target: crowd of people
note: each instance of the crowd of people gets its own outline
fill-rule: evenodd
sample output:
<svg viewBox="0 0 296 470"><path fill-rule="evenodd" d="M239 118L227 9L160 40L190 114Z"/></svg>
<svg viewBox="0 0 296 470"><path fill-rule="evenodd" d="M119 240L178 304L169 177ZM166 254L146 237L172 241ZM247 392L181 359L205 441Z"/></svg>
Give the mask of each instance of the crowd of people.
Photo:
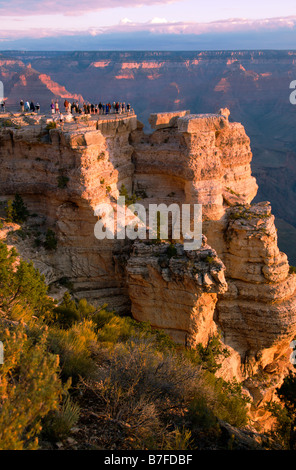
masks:
<svg viewBox="0 0 296 470"><path fill-rule="evenodd" d="M116 114L131 113L131 105L123 102L104 103L100 102L97 104L89 103L85 103L81 106L77 101L72 103L66 99L63 104L64 109L66 113L79 114L88 114L107 115L112 113ZM51 105L50 104L52 114L57 114L61 112L59 103L58 99L57 101L52 100Z"/></svg>
<svg viewBox="0 0 296 470"><path fill-rule="evenodd" d="M38 103L35 105L32 100L31 102L22 100L20 102L20 110L22 113L27 112L37 112L39 115L40 111L40 104Z"/></svg>
<svg viewBox="0 0 296 470"><path fill-rule="evenodd" d="M117 102L109 103L111 102L104 103L100 102L97 104L89 103L85 103L82 105L77 101L71 102L65 99L62 108L64 109L60 109L60 105L58 100L52 100L50 105L50 109L52 114L60 114L64 112L70 114L87 114L102 115L131 113L132 111L131 105L124 102ZM21 113L29 113L36 112L38 115L40 112L40 103L34 104L34 101L27 101L21 100L19 104ZM1 103L1 112L5 112L5 103L3 100Z"/></svg>

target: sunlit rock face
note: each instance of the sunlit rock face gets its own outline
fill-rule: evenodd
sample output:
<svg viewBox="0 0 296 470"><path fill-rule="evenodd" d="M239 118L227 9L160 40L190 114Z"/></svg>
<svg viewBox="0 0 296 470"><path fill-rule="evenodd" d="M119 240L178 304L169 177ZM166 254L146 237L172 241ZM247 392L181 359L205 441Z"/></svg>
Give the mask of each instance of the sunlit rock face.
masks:
<svg viewBox="0 0 296 470"><path fill-rule="evenodd" d="M200 249L195 251L185 251L182 244L171 245L166 242L162 243L140 242L135 243L127 265L128 284L129 294L132 304L132 314L137 320L149 322L155 327L165 330L176 342L192 347L199 343L206 346L211 336L217 333L217 327L213 318L218 293L222 294L227 290L227 286L224 275L225 267L215 252L206 242L205 236Z"/></svg>
<svg viewBox="0 0 296 470"><path fill-rule="evenodd" d="M47 129L48 119L44 116L11 116L12 125L0 129L0 184L2 201L19 193L35 217L35 223L41 231L50 228L55 232L58 241L56 250L51 252L31 246L29 240L18 241L19 251L28 259L32 259L52 285L65 278L70 282L77 298L85 297L97 305L107 304L118 312L131 312L137 320L149 322L152 326L164 329L176 341L189 347L201 343L205 346L210 337L220 331L230 354L219 372L222 376L243 381L257 403L270 396L285 374L289 363L289 344L296 332L296 276L290 273L286 255L279 251L274 220L269 203L250 204L258 191L256 181L250 172L252 156L249 139L241 123L229 123L229 111L223 108L216 114L192 114L188 111L153 114L150 121L155 131L147 135L135 115L92 118L88 123L81 120L66 122L63 128ZM204 242L197 251L185 251L182 237L172 245L168 240L158 243L120 239L115 232L114 238L98 240L93 233L98 219L94 212L98 204L107 203L114 207L123 189L147 209L150 204L202 204ZM253 378L261 371L268 375L269 384L267 388ZM28 223L34 225L32 216Z"/></svg>

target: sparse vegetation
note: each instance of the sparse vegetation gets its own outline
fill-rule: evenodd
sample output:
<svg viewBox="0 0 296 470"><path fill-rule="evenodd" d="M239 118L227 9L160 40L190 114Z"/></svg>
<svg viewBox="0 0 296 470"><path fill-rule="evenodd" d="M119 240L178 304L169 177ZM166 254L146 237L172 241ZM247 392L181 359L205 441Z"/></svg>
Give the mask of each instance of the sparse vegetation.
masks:
<svg viewBox="0 0 296 470"><path fill-rule="evenodd" d="M19 194L16 194L14 200L8 200L7 203L6 210L5 208L6 214L6 221L21 224L26 221L29 215L29 212L22 198Z"/></svg>
<svg viewBox="0 0 296 470"><path fill-rule="evenodd" d="M99 161L105 158L105 152L103 151L99 153L97 159Z"/></svg>
<svg viewBox="0 0 296 470"><path fill-rule="evenodd" d="M136 203L139 198L134 192L131 196L128 193L127 189L123 183L119 192L120 196L125 197L125 205L128 206Z"/></svg>
<svg viewBox="0 0 296 470"><path fill-rule="evenodd" d="M162 331L153 329L147 323L139 323L128 317L122 317L108 310L105 305L99 308L92 306L84 299L77 301L67 292L60 305L56 305L47 295L47 288L41 275L29 264L22 261L14 268L17 255L14 250L8 250L5 244L0 244L1 269L0 274L0 337L11 360L5 361L4 378L0 385L0 402L5 404L0 420L0 448L42 448L45 440L47 448L73 434L81 447L91 442L95 448L111 448L115 440L119 449L153 449L182 450L213 446L218 449L226 447L220 427L220 419L234 426L244 426L247 422L247 402L239 385L216 378L220 358L227 355L218 337L213 337L206 346L199 345L196 349L186 349L176 344ZM83 429L76 437L73 425ZM81 418L84 424L80 426Z"/></svg>
<svg viewBox="0 0 296 470"><path fill-rule="evenodd" d="M167 255L169 258L173 257L177 255L177 250L174 244L172 243L171 242L167 249Z"/></svg>
<svg viewBox="0 0 296 470"><path fill-rule="evenodd" d="M56 235L54 231L50 229L48 229L46 233L45 239L44 246L47 250L55 250L57 247L57 239Z"/></svg>
<svg viewBox="0 0 296 470"><path fill-rule="evenodd" d="M290 371L288 376L286 376L281 386L276 389L280 402L269 402L266 407L269 410L276 420L276 424L270 434L274 438L287 450L296 450L296 376L295 371Z"/></svg>
<svg viewBox="0 0 296 470"><path fill-rule="evenodd" d="M251 207L247 207L242 205L238 205L233 207L232 207L230 212L228 216L230 220L235 220L242 219L246 220L259 219L266 219L270 217L269 214L260 213L252 212Z"/></svg>
<svg viewBox="0 0 296 470"><path fill-rule="evenodd" d="M230 187L226 187L226 190L232 194L238 197L240 197L240 194L236 192L232 189Z"/></svg>
<svg viewBox="0 0 296 470"><path fill-rule="evenodd" d="M50 121L52 122L47 123L46 128L46 130L56 129L57 127L57 123L54 121Z"/></svg>
<svg viewBox="0 0 296 470"><path fill-rule="evenodd" d="M3 119L0 121L0 125L3 127L15 127L15 125L12 121L11 119Z"/></svg>

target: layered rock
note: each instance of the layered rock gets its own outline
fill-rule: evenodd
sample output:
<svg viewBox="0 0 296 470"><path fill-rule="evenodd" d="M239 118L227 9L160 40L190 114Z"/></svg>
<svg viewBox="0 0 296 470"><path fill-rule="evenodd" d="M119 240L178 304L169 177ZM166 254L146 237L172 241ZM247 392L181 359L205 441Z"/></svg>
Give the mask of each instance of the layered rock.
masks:
<svg viewBox="0 0 296 470"><path fill-rule="evenodd" d="M140 241L135 243L130 257L127 264L127 276L129 295L131 300L133 317L140 321L148 322L153 326L164 330L176 341L184 345L193 347L198 343L207 344L211 336L217 334L217 328L213 318L218 293L221 294L228 290L224 275L225 266L217 256L216 252L207 246L205 236L201 248L195 251L185 251L182 244L173 245L166 242L158 244Z"/></svg>
<svg viewBox="0 0 296 470"><path fill-rule="evenodd" d="M38 252L34 258L42 257L42 272L47 272L52 265L50 282L66 278L73 283L74 291L78 297L86 297L95 303L107 303L110 307L120 311L129 309L129 301L125 280L120 270L115 267L114 255L122 250L123 241L97 240L94 235L94 228L98 218L94 215L95 205L105 202L113 204L123 183L129 191L132 185L133 167L132 158L132 148L129 143L129 135L136 127L137 119L133 116L118 120L117 118L86 123L65 123L63 131L59 128L48 130L45 123L25 123L18 128L14 127L3 128L0 133L0 165L1 169L0 182L2 200L12 199L17 192L22 196L31 212L39 217L31 219L31 224L39 231L45 231L49 228L55 232L58 242L56 251L47 253L39 248L34 250Z"/></svg>
<svg viewBox="0 0 296 470"><path fill-rule="evenodd" d="M295 300L296 276L290 273L286 255L280 252L277 246L277 234L269 203L260 203L252 206L235 206L227 211L227 222L224 233L225 242L224 261L227 266L227 274L229 286L229 290L219 301L217 308L217 320L223 330L225 342L239 352L244 362L249 363L255 363L263 368L269 365L282 354L285 354L296 329Z"/></svg>
<svg viewBox="0 0 296 470"><path fill-rule="evenodd" d="M281 382L289 367L290 343L296 333L296 276L289 273L289 267L286 255L280 252L277 246L277 235L269 203L250 205L257 191L257 184L251 173L251 162L252 156L249 140L242 125L228 122L229 110L220 110L218 115L182 115L176 120L167 119L167 128L163 124L149 137L141 135L141 131L134 132L135 162L135 185L148 195L144 203L154 202L202 204L203 212L203 231L225 265L228 290L219 296L214 317L216 323L222 332L224 342L229 348L230 356L223 364L220 374L230 380L234 376L245 384L256 402L271 398L274 390ZM254 419L258 417L257 410Z"/></svg>

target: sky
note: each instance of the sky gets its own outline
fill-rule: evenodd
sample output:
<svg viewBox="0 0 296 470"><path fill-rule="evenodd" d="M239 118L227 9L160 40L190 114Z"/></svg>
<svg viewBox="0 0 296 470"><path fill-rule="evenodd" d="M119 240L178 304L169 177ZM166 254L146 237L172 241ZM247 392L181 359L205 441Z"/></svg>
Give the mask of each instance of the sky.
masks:
<svg viewBox="0 0 296 470"><path fill-rule="evenodd" d="M292 49L296 48L296 7L295 0L249 0L242 2L234 0L70 0L0 0L1 31L0 36L0 49L63 50L104 50L113 49L144 50L155 49L164 50L233 49L241 48L252 49Z"/></svg>

